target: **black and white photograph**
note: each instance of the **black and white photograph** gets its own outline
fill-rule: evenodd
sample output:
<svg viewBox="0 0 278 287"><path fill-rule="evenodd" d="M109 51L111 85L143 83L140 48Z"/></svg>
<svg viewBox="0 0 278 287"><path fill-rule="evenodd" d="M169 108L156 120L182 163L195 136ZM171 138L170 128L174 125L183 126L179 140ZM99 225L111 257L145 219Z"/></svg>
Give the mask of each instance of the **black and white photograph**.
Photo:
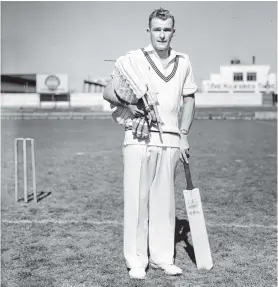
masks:
<svg viewBox="0 0 278 287"><path fill-rule="evenodd" d="M1 1L1 287L212 287L277 287L277 1Z"/></svg>

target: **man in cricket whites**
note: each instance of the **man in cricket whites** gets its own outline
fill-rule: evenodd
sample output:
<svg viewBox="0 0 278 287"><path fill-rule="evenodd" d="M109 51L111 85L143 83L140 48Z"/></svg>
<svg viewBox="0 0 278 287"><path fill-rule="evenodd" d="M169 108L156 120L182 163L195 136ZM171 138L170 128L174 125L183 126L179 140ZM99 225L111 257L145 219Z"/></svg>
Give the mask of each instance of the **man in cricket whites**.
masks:
<svg viewBox="0 0 278 287"><path fill-rule="evenodd" d="M150 44L143 49L134 50L117 59L112 75L112 79L104 91L104 98L110 102L113 107L117 107L112 116L117 122L125 127L125 135L123 147L124 173L124 255L130 278L144 279L146 275L146 269L148 265L155 269L159 268L169 275L182 275L182 270L174 264L175 207L174 176L178 160L188 162L189 153L188 134L194 117L195 103L194 94L197 90L190 61L188 55L173 50L170 45L175 32L175 20L173 15L167 10L161 8L152 12L149 18L149 26L147 30L150 36ZM182 114L179 126L179 112L182 107Z"/></svg>

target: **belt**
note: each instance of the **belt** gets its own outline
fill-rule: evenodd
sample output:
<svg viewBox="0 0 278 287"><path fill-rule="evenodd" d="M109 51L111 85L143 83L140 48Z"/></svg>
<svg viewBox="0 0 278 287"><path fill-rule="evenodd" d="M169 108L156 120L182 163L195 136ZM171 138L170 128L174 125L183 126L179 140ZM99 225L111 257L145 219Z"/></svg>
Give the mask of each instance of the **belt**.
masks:
<svg viewBox="0 0 278 287"><path fill-rule="evenodd" d="M163 134L167 134L178 135L180 136L180 134L176 132L173 132L163 131ZM125 131L132 130L132 127L125 127ZM150 130L150 132L160 133L158 132L160 131L154 130Z"/></svg>

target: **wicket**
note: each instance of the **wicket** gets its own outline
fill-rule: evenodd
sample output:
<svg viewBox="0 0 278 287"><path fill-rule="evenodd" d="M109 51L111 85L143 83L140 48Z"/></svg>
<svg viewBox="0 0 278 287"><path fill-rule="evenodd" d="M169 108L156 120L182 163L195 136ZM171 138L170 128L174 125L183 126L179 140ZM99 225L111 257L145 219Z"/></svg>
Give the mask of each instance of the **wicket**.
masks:
<svg viewBox="0 0 278 287"><path fill-rule="evenodd" d="M15 166L15 201L17 202L19 201L18 190L18 148L19 142L22 142L23 150L23 172L24 194L24 202L28 203L28 196L27 165L27 142L30 142L31 156L32 181L33 189L33 193L34 199L37 203L36 183L36 179L35 160L35 146L34 139L30 138L15 138L14 143Z"/></svg>

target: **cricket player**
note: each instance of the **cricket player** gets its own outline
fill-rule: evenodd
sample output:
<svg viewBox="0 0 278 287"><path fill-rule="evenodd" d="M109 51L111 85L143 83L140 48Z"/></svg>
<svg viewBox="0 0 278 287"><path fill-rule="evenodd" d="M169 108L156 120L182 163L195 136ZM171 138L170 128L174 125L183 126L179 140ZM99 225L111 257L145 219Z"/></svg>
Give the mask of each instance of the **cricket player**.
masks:
<svg viewBox="0 0 278 287"><path fill-rule="evenodd" d="M123 145L124 175L124 255L130 278L144 279L148 265L155 269L159 268L169 275L182 275L182 270L174 264L175 206L174 177L177 164L179 159L188 162L189 153L188 134L194 117L195 103L194 94L197 90L193 75L191 64L188 55L176 51L169 46L175 33L175 20L173 15L167 10L161 8L152 12L149 18L149 25L147 31L150 37L150 44L143 49L134 50L121 57L121 62L126 64L125 69L115 68L112 74L112 79L117 73L120 78L124 78L124 83L131 87L133 92L139 99L145 92L151 92L157 109L157 115L161 121L162 134L159 133L157 126L150 124L144 126L148 128L147 136L143 136L142 130L138 124L146 115L146 110L140 101L136 103L128 103L124 101L110 101L121 112L117 114L124 119L121 123L125 128L125 136ZM179 110L183 109L179 126ZM141 74L141 78L134 75L136 71Z"/></svg>

